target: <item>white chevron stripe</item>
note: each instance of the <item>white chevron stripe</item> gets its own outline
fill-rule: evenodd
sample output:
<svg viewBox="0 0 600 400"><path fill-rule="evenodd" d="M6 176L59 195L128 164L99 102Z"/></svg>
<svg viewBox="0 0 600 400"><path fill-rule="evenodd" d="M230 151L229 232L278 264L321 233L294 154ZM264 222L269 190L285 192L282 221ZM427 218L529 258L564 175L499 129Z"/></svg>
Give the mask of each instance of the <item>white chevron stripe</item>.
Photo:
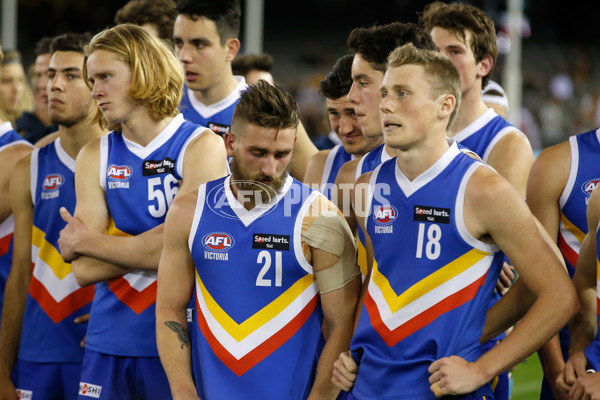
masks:
<svg viewBox="0 0 600 400"><path fill-rule="evenodd" d="M42 260L36 257L35 266L33 271L33 275L46 289L54 299L55 301L59 302L80 288L75 279L73 272L71 272L62 279L62 280L57 277L52 269Z"/></svg>
<svg viewBox="0 0 600 400"><path fill-rule="evenodd" d="M14 217L12 214L1 223L0 224L0 239L5 237L13 233L14 227Z"/></svg>
<svg viewBox="0 0 600 400"><path fill-rule="evenodd" d="M141 292L155 282L157 278L157 271L135 270L123 276L124 279L128 282L131 287L139 292Z"/></svg>
<svg viewBox="0 0 600 400"><path fill-rule="evenodd" d="M205 302L198 282L196 282L196 287L197 299L204 317L212 333L226 350L234 357L238 360L240 359L270 338L288 324L293 318L297 316L314 297L318 292L316 280L309 286L284 309L277 316L266 322L260 327L239 342L234 339L219 323L210 312Z"/></svg>
<svg viewBox="0 0 600 400"><path fill-rule="evenodd" d="M372 279L368 285L368 290L376 305L382 320L389 330L393 330L452 295L463 289L477 280L487 273L493 259L493 253L482 259L471 267L437 287L393 313L382 292Z"/></svg>
<svg viewBox="0 0 600 400"><path fill-rule="evenodd" d="M573 233L567 229L566 228L563 222L561 220L560 225L560 232L563 238L569 247L574 250L578 255L581 247L581 243Z"/></svg>

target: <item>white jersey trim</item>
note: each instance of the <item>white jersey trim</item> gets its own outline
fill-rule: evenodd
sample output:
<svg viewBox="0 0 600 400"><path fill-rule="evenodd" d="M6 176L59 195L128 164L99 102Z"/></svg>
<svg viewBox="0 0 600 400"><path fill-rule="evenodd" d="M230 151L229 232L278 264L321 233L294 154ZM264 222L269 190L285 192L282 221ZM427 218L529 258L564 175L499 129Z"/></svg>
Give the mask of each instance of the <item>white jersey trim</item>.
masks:
<svg viewBox="0 0 600 400"><path fill-rule="evenodd" d="M487 162L489 156L495 145L510 132L516 131L524 138L529 142L529 140L526 135L514 126L508 126L499 131L499 132L488 145L483 155L482 159Z"/></svg>
<svg viewBox="0 0 600 400"><path fill-rule="evenodd" d="M172 119L162 132L159 133L148 145L144 146L141 145L128 139L123 135L124 142L127 148L139 158L144 159L150 155L153 152L158 149L169 140L185 120L182 114L180 113Z"/></svg>
<svg viewBox="0 0 600 400"><path fill-rule="evenodd" d="M294 252L296 259L298 263L304 270L310 274L314 274L314 267L307 261L302 248L302 224L307 212L309 208L315 200L317 196L323 196L322 194L314 190L307 198L304 202L296 216L294 227Z"/></svg>
<svg viewBox="0 0 600 400"><path fill-rule="evenodd" d="M99 171L99 183L102 189L106 192L106 174L108 165L108 135L102 135L100 142L100 155L99 160L100 158L99 166L100 170Z"/></svg>
<svg viewBox="0 0 600 400"><path fill-rule="evenodd" d="M453 141L449 148L444 153L432 166L411 181L404 175L396 163L396 181L403 193L408 197L424 186L437 176L440 172L444 170L457 155L461 153L455 141Z"/></svg>
<svg viewBox="0 0 600 400"><path fill-rule="evenodd" d="M239 219L246 227L273 208L285 195L291 188L293 180L290 176L288 176L280 192L269 204L261 204L248 211L237 199L231 190L230 186L231 178L231 174L225 178L225 180L223 184L226 198L230 207Z"/></svg>
<svg viewBox="0 0 600 400"><path fill-rule="evenodd" d="M193 248L193 244L200 220L202 216L203 210L205 205L206 195L206 184L201 184L198 189L197 199L191 228L188 237L188 246L191 253Z"/></svg>
<svg viewBox="0 0 600 400"><path fill-rule="evenodd" d="M452 138L460 142L461 142L469 137L489 123L490 121L498 115L493 108L487 108L489 109L474 121L462 130L453 136Z"/></svg>
<svg viewBox="0 0 600 400"><path fill-rule="evenodd" d="M475 238L468 232L464 219L464 203L466 192L466 187L472 175L477 168L482 167L489 167L485 164L478 162L474 162L469 168L463 177L462 181L461 181L457 195L455 206L455 221L458 232L464 241L474 248L485 252L494 253L500 250L496 244L485 243Z"/></svg>
<svg viewBox="0 0 600 400"><path fill-rule="evenodd" d="M177 160L176 165L177 172L183 179L183 162L186 150L190 142L198 136L205 131L213 132L208 129L204 127L200 127L194 131L186 141L182 147Z"/></svg>
<svg viewBox="0 0 600 400"><path fill-rule="evenodd" d="M30 165L30 188L32 203L35 207L36 201L37 184L38 174L38 160L40 148L35 148L31 154Z"/></svg>
<svg viewBox="0 0 600 400"><path fill-rule="evenodd" d="M186 87L188 100L194 110L204 118L208 118L220 112L235 103L240 98L240 93L248 87L244 77L235 75L234 78L239 82L235 89L224 99L208 106L202 103L195 98L193 90Z"/></svg>
<svg viewBox="0 0 600 400"><path fill-rule="evenodd" d="M327 179L331 172L333 162L336 156L342 147L342 145L337 145L331 149L327 156L320 184L319 189L323 194L327 184Z"/></svg>
<svg viewBox="0 0 600 400"><path fill-rule="evenodd" d="M576 136L570 136L569 140L571 155L571 159L570 170L567 182L560 197L559 202L560 209L562 210L569 198L576 180L578 172L579 162L579 155L578 142Z"/></svg>
<svg viewBox="0 0 600 400"><path fill-rule="evenodd" d="M59 159L66 167L74 173L75 173L75 171L76 161L66 152L62 146L61 141L59 136L54 142L56 152Z"/></svg>
<svg viewBox="0 0 600 400"><path fill-rule="evenodd" d="M12 130L14 130L11 123L7 121L1 124L0 125L0 137Z"/></svg>

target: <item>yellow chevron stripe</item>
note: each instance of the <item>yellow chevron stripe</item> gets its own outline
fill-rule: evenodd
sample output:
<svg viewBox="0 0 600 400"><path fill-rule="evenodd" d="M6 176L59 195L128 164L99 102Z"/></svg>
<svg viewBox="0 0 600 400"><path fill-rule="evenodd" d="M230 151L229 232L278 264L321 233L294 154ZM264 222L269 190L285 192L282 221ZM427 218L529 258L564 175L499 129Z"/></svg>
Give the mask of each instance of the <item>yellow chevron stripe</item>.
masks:
<svg viewBox="0 0 600 400"><path fill-rule="evenodd" d="M393 313L407 305L471 267L490 253L481 251L476 249L473 249L443 267L410 287L399 296L396 293L385 276L379 272L375 266L373 267L372 278L373 282L380 288L388 305Z"/></svg>
<svg viewBox="0 0 600 400"><path fill-rule="evenodd" d="M202 293L204 299L211 314L219 323L235 340L239 342L275 317L287 307L316 280L313 274L308 274L296 282L287 290L269 304L246 320L240 324L233 320L219 305L210 294L204 285L196 270L196 278Z"/></svg>
<svg viewBox="0 0 600 400"><path fill-rule="evenodd" d="M46 263L53 271L56 276L61 280L72 272L72 268L71 264L65 262L57 249L45 239L45 233L34 225L32 228L32 244L40 249L38 257Z"/></svg>
<svg viewBox="0 0 600 400"><path fill-rule="evenodd" d="M561 211L560 215L561 221L567 230L573 234L580 243L582 243L585 237L585 233L584 233L576 226L569 220L565 216Z"/></svg>

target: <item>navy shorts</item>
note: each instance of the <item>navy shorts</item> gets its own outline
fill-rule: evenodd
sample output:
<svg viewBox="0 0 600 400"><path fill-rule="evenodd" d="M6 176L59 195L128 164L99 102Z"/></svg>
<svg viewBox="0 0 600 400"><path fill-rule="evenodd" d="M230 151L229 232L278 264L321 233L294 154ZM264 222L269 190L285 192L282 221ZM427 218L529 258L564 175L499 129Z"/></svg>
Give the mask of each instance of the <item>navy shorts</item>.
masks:
<svg viewBox="0 0 600 400"><path fill-rule="evenodd" d="M17 360L13 372L13 383L19 394L19 399L30 399L65 400L73 400L77 399L78 387L82 365L81 363L39 363Z"/></svg>
<svg viewBox="0 0 600 400"><path fill-rule="evenodd" d="M155 357L126 357L103 354L86 349L84 356L79 387L79 400L87 400L94 398L100 399L159 400L167 400L172 399L169 383L159 358Z"/></svg>

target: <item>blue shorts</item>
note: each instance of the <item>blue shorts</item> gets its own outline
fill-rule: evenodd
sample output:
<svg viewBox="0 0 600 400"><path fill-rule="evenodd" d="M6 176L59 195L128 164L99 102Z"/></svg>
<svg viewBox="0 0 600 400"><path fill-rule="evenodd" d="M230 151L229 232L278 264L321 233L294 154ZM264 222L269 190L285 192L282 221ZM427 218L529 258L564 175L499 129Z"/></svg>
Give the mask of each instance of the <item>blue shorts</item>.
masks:
<svg viewBox="0 0 600 400"><path fill-rule="evenodd" d="M494 400L509 400L512 395L512 378L510 372L507 371L502 373L495 378L492 382L492 387L494 395Z"/></svg>
<svg viewBox="0 0 600 400"><path fill-rule="evenodd" d="M103 399L154 400L165 400L172 399L169 383L159 358L155 357L126 357L103 354L86 349L84 356L79 387L79 400L87 400L94 398Z"/></svg>
<svg viewBox="0 0 600 400"><path fill-rule="evenodd" d="M18 392L20 391L20 398L25 399L37 398L51 400L74 400L78 398L78 386L82 365L81 363L39 363L17 360L12 375L14 385Z"/></svg>
<svg viewBox="0 0 600 400"><path fill-rule="evenodd" d="M459 400L495 400L491 397L487 396L476 395L470 394L472 395L460 396L443 396L442 399L446 399L448 400L452 399ZM350 392L346 392L342 391L339 395L336 400L361 400L355 396ZM435 399L435 397L432 392L431 397Z"/></svg>

